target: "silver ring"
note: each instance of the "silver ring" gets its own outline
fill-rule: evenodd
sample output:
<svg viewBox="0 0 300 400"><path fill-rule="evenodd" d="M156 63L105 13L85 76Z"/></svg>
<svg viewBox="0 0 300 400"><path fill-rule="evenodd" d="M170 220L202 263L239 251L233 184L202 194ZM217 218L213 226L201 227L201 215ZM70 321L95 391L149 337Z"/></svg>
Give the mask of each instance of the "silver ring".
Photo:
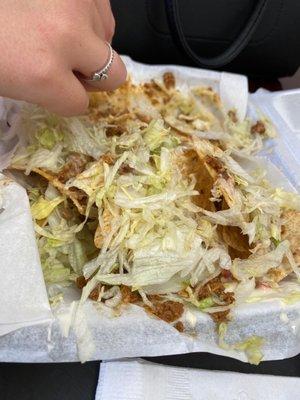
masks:
<svg viewBox="0 0 300 400"><path fill-rule="evenodd" d="M109 50L109 53L107 61L103 68L94 72L90 77L84 79L85 81L90 82L95 82L103 80L106 80L108 77L109 70L111 67L114 60L114 51L110 44L111 43L106 42L107 45Z"/></svg>

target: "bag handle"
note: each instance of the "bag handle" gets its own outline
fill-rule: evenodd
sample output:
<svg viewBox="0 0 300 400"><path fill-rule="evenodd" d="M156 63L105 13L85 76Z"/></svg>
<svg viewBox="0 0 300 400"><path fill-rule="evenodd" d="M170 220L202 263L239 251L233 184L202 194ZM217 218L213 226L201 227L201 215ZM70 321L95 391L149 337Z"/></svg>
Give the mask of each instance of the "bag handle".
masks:
<svg viewBox="0 0 300 400"><path fill-rule="evenodd" d="M165 0L165 7L170 31L173 39L178 48L188 55L190 59L200 67L215 67L213 68L221 67L229 63L240 54L249 42L253 34L261 20L267 6L268 0L257 0L255 7L249 19L244 27L238 35L225 51L214 57L200 57L193 51L186 40L180 18L179 12L178 1L176 0Z"/></svg>

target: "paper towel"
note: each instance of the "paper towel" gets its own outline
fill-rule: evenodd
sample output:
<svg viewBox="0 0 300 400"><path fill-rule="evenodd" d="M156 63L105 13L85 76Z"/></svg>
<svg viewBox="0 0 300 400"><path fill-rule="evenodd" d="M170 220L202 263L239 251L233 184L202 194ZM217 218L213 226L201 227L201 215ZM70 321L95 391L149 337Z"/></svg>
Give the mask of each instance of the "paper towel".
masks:
<svg viewBox="0 0 300 400"><path fill-rule="evenodd" d="M25 190L15 183L9 183L7 180L0 177L0 194L2 198L2 211L0 214L0 267L1 271L0 288L0 336L24 326L28 326L51 321L52 315L49 304L40 264L38 250L34 239L34 234L28 199Z"/></svg>
<svg viewBox="0 0 300 400"><path fill-rule="evenodd" d="M214 371L188 368L164 366L140 360L108 361L101 363L99 379L95 400L220 400L274 400L283 400L298 399L300 391L300 378L265 375L245 374L232 372Z"/></svg>

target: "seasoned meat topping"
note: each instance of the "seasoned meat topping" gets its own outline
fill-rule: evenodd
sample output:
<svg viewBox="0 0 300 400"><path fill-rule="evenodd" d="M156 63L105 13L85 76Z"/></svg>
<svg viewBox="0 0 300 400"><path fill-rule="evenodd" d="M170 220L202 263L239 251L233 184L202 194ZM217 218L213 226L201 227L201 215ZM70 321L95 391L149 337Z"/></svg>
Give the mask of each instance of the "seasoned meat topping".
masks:
<svg viewBox="0 0 300 400"><path fill-rule="evenodd" d="M221 279L223 279L219 276L211 280L203 286L196 288L196 293L199 300L200 300L204 299L213 295L215 295L223 302L227 304L230 304L234 302L234 296L232 292L225 292L225 287Z"/></svg>
<svg viewBox="0 0 300 400"><path fill-rule="evenodd" d="M99 297L101 286L101 284L98 284L90 293L88 297L90 297L88 298L94 301L97 301Z"/></svg>
<svg viewBox="0 0 300 400"><path fill-rule="evenodd" d="M179 321L174 324L174 328L178 330L178 331L182 333L184 330L184 323L183 325L182 321Z"/></svg>
<svg viewBox="0 0 300 400"><path fill-rule="evenodd" d="M251 127L251 133L254 134L256 133L260 134L264 134L266 132L266 128L263 122L261 121L257 121L256 124Z"/></svg>
<svg viewBox="0 0 300 400"><path fill-rule="evenodd" d="M79 276L76 280L76 285L79 289L83 289L83 287L85 287L87 283L87 281L84 276Z"/></svg>
<svg viewBox="0 0 300 400"><path fill-rule="evenodd" d="M182 315L184 311L184 307L182 303L167 300L169 301L159 302L158 302L154 304L154 309L149 309L148 307L148 310L159 318L169 323L173 322L180 318Z"/></svg>
<svg viewBox="0 0 300 400"><path fill-rule="evenodd" d="M175 86L175 78L172 72L167 72L163 74L163 80L164 84L167 89L174 88Z"/></svg>
<svg viewBox="0 0 300 400"><path fill-rule="evenodd" d="M228 111L228 116L231 120L232 122L237 123L238 121L238 119L235 111L231 110Z"/></svg>
<svg viewBox="0 0 300 400"><path fill-rule="evenodd" d="M132 291L130 287L123 285L122 284L120 288L121 292L122 298L123 303L127 304L130 303L136 303L141 301L142 300L141 297L137 291Z"/></svg>
<svg viewBox="0 0 300 400"><path fill-rule="evenodd" d="M218 158L210 156L207 155L204 160L206 164L207 164L212 168L218 173L222 173L224 171L224 167L222 163Z"/></svg>
<svg viewBox="0 0 300 400"><path fill-rule="evenodd" d="M226 321L227 323L230 311L228 308L228 310L217 312L210 314L210 315L217 324L219 324Z"/></svg>
<svg viewBox="0 0 300 400"><path fill-rule="evenodd" d="M75 152L70 154L65 165L63 167L59 172L57 178L58 176L59 181L63 182L64 183L68 181L69 179L74 177L83 172L87 163L87 162L91 160L91 158L82 154L76 153Z"/></svg>

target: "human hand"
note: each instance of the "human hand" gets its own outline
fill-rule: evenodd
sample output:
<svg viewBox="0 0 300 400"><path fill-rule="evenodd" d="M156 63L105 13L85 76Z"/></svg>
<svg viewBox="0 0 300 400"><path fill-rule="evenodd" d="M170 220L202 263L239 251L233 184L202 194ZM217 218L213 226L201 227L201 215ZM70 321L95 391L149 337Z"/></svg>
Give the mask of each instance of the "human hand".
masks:
<svg viewBox="0 0 300 400"><path fill-rule="evenodd" d="M89 76L106 64L109 52L106 41L110 42L114 33L114 18L111 11L109 0L53 0L49 1L39 0L0 0L0 95L37 104L48 109L53 112L66 116L81 114L85 112L88 106L88 99L87 90L113 90L126 80L126 68L117 53L110 69L108 79L93 83L93 87L82 80L80 76Z"/></svg>

